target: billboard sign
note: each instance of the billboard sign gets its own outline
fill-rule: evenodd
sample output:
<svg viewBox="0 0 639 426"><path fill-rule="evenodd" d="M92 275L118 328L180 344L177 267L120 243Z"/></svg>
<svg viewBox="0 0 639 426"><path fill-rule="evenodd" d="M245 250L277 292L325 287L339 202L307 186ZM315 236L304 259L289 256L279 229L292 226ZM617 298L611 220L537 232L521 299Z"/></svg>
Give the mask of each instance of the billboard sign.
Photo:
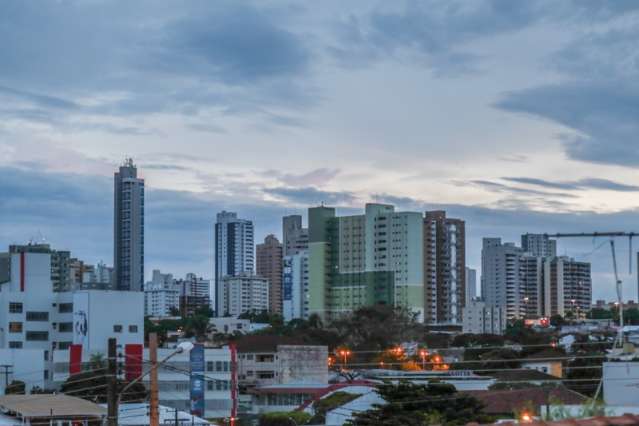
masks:
<svg viewBox="0 0 639 426"><path fill-rule="evenodd" d="M205 383L204 379L205 365L204 346L201 344L195 344L193 348L190 352L190 400L191 414L200 417L204 417L205 401Z"/></svg>

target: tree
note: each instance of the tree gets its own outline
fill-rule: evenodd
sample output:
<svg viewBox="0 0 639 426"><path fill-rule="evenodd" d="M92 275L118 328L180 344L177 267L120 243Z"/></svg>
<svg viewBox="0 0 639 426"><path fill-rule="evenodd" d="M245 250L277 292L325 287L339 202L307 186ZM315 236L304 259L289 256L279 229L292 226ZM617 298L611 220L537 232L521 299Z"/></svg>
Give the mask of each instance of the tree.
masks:
<svg viewBox="0 0 639 426"><path fill-rule="evenodd" d="M60 389L62 393L88 400L97 403L106 403L106 399L108 380L108 375L105 371L95 370L91 370L72 375L63 383ZM138 402L143 401L147 398L148 393L145 387L141 382L137 382L128 389L122 396L121 402ZM118 378L117 383L118 394L128 384Z"/></svg>
<svg viewBox="0 0 639 426"><path fill-rule="evenodd" d="M555 314L550 317L550 324L554 327L561 327L563 324L564 326L566 322L563 317L559 314Z"/></svg>
<svg viewBox="0 0 639 426"><path fill-rule="evenodd" d="M259 419L259 426L295 426L307 424L312 415L299 411L292 412L273 412L262 414Z"/></svg>
<svg viewBox="0 0 639 426"><path fill-rule="evenodd" d="M351 425L356 426L372 425L391 426L420 426L427 424L463 425L472 422L486 423L493 420L482 412L483 406L481 402L469 395L457 393L453 385L436 383L437 384L419 385L401 381L398 385L388 384L378 386L378 393L387 402L370 410L360 413L355 413Z"/></svg>
<svg viewBox="0 0 639 426"><path fill-rule="evenodd" d="M5 394L8 395L13 394L17 394L24 395L25 393L26 387L25 382L18 380L12 380L12 381L5 389Z"/></svg>

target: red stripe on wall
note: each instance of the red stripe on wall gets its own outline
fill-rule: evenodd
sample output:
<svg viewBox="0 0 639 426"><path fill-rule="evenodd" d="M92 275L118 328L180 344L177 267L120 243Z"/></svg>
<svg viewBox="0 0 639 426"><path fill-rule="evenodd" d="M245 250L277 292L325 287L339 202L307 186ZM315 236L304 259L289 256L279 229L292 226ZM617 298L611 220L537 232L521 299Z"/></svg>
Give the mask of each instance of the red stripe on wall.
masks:
<svg viewBox="0 0 639 426"><path fill-rule="evenodd" d="M69 348L70 361L69 362L69 374L71 375L80 373L82 369L82 345L76 344L72 344Z"/></svg>
<svg viewBox="0 0 639 426"><path fill-rule="evenodd" d="M143 351L143 344L125 344L125 364L126 380L130 382L142 375Z"/></svg>

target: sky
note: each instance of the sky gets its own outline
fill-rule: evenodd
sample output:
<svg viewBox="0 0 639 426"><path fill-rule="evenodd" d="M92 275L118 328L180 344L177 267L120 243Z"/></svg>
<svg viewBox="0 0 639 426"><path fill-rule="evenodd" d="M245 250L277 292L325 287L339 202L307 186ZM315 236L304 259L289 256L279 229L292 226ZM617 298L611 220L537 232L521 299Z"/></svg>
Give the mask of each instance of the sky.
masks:
<svg viewBox="0 0 639 426"><path fill-rule="evenodd" d="M479 268L482 236L514 241L524 232L638 231L639 161L639 2L631 0L348 1L244 1L4 0L0 8L0 247L40 239L90 262L112 262L113 172L126 157L132 156L146 182L146 270L212 276L212 225L219 210L231 210L255 222L257 239L281 231L281 217L323 202L344 214L362 211L365 202L391 202L400 210L447 209L448 215L466 220L468 265ZM560 240L560 253L593 262L594 298L614 297L610 248L605 239ZM628 273L628 241L618 239L616 247L627 297L637 299L637 277Z"/></svg>

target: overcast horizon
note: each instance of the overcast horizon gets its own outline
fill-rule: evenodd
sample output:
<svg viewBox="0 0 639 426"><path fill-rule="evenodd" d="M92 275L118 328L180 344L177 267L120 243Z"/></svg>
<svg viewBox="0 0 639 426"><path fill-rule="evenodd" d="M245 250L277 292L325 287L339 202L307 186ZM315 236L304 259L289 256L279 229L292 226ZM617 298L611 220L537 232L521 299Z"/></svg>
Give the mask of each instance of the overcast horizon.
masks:
<svg viewBox="0 0 639 426"><path fill-rule="evenodd" d="M88 262L113 262L113 173L126 156L133 158L146 182L146 277L156 268L181 276L188 272L212 277L212 229L217 211L229 210L256 223L256 244L268 233L281 234L281 216L305 212L306 208L323 202L343 213L362 212L365 202L385 202L410 211L442 210L466 221L468 266L479 269L482 236L517 242L522 233L638 231L639 97L639 2L630 0L606 1L354 1L350 2L222 1L171 2L106 0L44 2L9 0L0 4L0 247L42 238ZM593 263L593 299L614 297L610 249L606 239L560 240L558 252ZM636 264L628 276L628 242L619 238L617 248L626 298L637 300Z"/></svg>

